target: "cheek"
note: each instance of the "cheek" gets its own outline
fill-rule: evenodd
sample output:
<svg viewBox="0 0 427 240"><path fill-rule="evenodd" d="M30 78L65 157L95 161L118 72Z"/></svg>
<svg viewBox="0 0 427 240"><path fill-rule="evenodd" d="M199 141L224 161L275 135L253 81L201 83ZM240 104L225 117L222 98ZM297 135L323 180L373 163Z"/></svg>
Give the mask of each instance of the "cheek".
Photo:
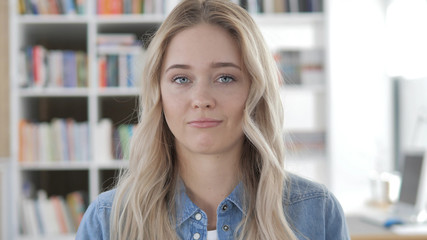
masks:
<svg viewBox="0 0 427 240"><path fill-rule="evenodd" d="M182 105L180 99L166 91L161 90L162 96L161 98L162 102L162 106L166 121L168 125L171 129L172 131L173 125L177 123L177 119L176 118L182 115Z"/></svg>
<svg viewBox="0 0 427 240"><path fill-rule="evenodd" d="M228 113L232 113L232 116L235 122L235 124L241 124L242 120L243 120L243 116L246 103L246 97L239 96L238 98L230 99L226 105L225 103L226 109L226 110Z"/></svg>

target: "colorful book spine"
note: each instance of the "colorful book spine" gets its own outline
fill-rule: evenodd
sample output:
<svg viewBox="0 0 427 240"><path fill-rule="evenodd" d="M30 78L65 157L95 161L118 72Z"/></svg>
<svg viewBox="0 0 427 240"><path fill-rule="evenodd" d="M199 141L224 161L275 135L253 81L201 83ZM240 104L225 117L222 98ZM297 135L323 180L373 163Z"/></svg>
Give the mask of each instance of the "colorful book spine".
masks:
<svg viewBox="0 0 427 240"><path fill-rule="evenodd" d="M129 145L136 125L132 124L124 124L114 127L111 119L106 118L100 120L97 126L96 131L96 140L98 143L96 147L96 160L102 162L110 161L116 159L129 159Z"/></svg>
<svg viewBox="0 0 427 240"><path fill-rule="evenodd" d="M59 50L48 50L42 46L37 45L35 46L28 46L21 52L20 61L23 62L23 69L25 72L20 75L20 83L21 87L50 88L63 88L88 87L87 54L81 51Z"/></svg>
<svg viewBox="0 0 427 240"><path fill-rule="evenodd" d="M58 237L61 235L74 234L81 221L83 214L87 207L87 201L84 193L80 191L72 192L68 194L64 197L55 195L48 197L46 191L42 190L38 190L36 199L26 198L21 200L21 209L19 217L21 233L25 236L38 237L38 236L53 237Z"/></svg>
<svg viewBox="0 0 427 240"><path fill-rule="evenodd" d="M134 34L99 34L97 38L98 69L98 85L100 88L109 87L135 87L135 76L139 76L135 72L135 65L142 63L141 58L144 54L144 50Z"/></svg>
<svg viewBox="0 0 427 240"><path fill-rule="evenodd" d="M53 119L51 123L31 123L25 120L21 120L19 124L19 161L24 162L41 162L86 161L90 160L89 143L89 130L87 122L78 123L70 119Z"/></svg>
<svg viewBox="0 0 427 240"><path fill-rule="evenodd" d="M19 8L19 14L38 15L56 15L60 14L71 15L77 15L75 14L81 15L86 14L87 10L87 0L18 0Z"/></svg>
<svg viewBox="0 0 427 240"><path fill-rule="evenodd" d="M97 14L101 15L124 14L165 14L173 8L180 1L176 0L117 0L97 0ZM253 0L260 2L263 0Z"/></svg>

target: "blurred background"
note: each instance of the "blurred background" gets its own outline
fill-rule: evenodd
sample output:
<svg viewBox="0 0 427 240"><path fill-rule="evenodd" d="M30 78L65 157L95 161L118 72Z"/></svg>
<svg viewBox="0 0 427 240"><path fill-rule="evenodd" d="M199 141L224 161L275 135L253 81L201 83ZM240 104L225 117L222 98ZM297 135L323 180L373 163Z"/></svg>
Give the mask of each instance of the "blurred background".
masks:
<svg viewBox="0 0 427 240"><path fill-rule="evenodd" d="M153 34L178 0L5 0L0 2L0 138L0 239L73 239L81 217L88 204L101 192L110 189L119 170L127 166L128 144L137 121L138 81L149 36ZM232 0L248 10L260 27L284 78L281 91L285 112L285 139L287 150L286 169L326 185L340 201L348 218L352 239L427 239L426 225L417 224L417 228L395 231L362 219L361 213L371 209L386 211L398 201L405 158L409 153L424 156L427 141L427 0ZM419 167L423 172L414 184L408 184L407 188L427 187L426 167ZM417 214L426 208L427 192L420 190L417 200Z"/></svg>

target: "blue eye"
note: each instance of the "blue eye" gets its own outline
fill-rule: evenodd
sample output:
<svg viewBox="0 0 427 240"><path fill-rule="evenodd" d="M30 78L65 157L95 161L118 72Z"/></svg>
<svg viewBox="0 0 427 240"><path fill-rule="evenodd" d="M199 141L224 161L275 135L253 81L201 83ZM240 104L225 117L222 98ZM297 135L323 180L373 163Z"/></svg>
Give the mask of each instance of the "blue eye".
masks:
<svg viewBox="0 0 427 240"><path fill-rule="evenodd" d="M173 78L173 80L175 83L182 84L188 83L190 80L186 77L181 76Z"/></svg>
<svg viewBox="0 0 427 240"><path fill-rule="evenodd" d="M220 76L218 80L220 83L230 83L234 81L234 78L232 76L224 75L222 76Z"/></svg>

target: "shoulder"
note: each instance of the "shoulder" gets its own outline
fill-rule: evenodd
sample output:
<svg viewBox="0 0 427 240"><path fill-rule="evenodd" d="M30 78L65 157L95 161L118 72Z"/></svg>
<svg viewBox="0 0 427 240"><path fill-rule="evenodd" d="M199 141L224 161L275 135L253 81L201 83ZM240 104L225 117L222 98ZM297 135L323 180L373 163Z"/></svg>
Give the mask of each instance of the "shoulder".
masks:
<svg viewBox="0 0 427 240"><path fill-rule="evenodd" d="M98 208L109 208L111 209L115 194L116 190L114 189L102 193L97 197L96 201L98 204Z"/></svg>
<svg viewBox="0 0 427 240"><path fill-rule="evenodd" d="M285 185L283 200L283 205L286 217L297 235L303 239L306 237L309 239L350 239L343 210L339 202L331 192L323 185L289 173L289 177Z"/></svg>
<svg viewBox="0 0 427 240"><path fill-rule="evenodd" d="M85 212L77 231L76 239L109 239L110 223L110 215L115 193L115 190L111 190L102 193L91 203Z"/></svg>
<svg viewBox="0 0 427 240"><path fill-rule="evenodd" d="M284 205L290 205L297 204L300 202L311 199L316 199L316 198L320 199L329 198L329 192L325 186L321 184L317 183L296 175L292 174L288 174L288 178L285 185L283 200Z"/></svg>

